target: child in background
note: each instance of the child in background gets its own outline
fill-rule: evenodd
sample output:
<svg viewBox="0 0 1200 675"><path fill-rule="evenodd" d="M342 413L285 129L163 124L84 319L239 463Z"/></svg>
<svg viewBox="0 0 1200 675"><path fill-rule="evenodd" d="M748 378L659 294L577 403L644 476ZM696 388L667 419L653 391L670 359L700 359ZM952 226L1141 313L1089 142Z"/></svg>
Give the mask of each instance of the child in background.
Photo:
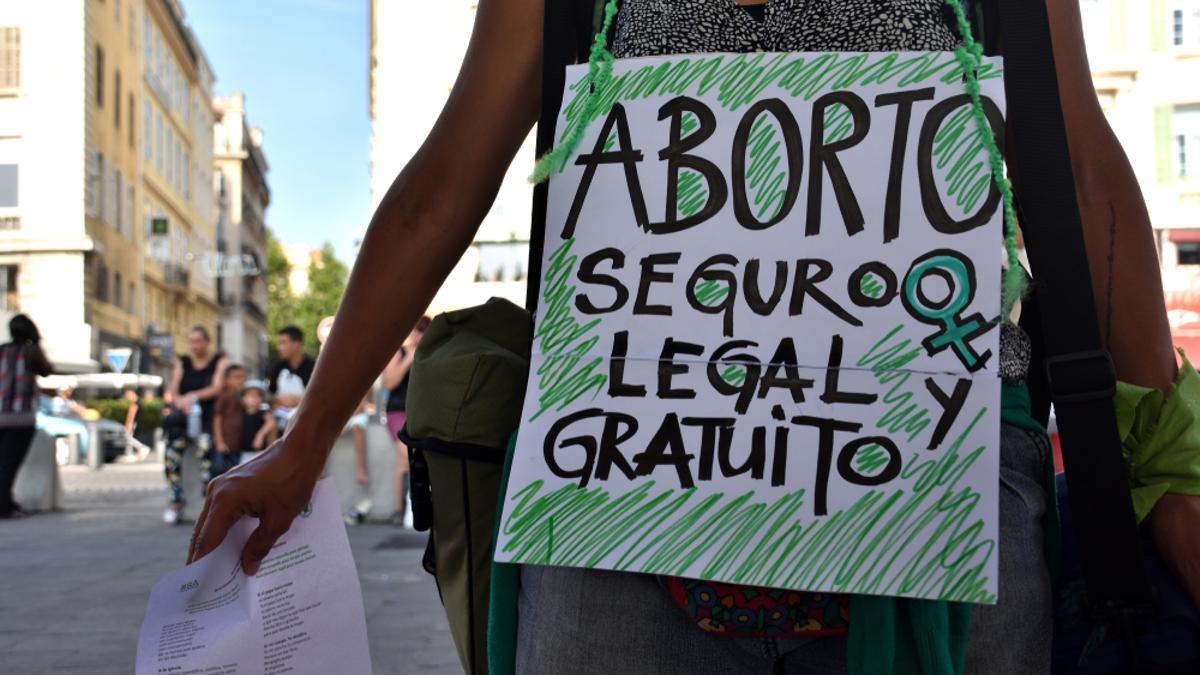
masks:
<svg viewBox="0 0 1200 675"><path fill-rule="evenodd" d="M239 464L245 416L240 398L241 391L246 383L246 374L242 365L232 364L225 369L223 384L223 390L214 404L213 435L214 446L210 474L213 479Z"/></svg>
<svg viewBox="0 0 1200 675"><path fill-rule="evenodd" d="M270 414L270 407L266 400L266 388L262 382L256 380L248 383L243 389L240 402L243 415L241 442L241 462L250 461L277 439L278 428L274 416Z"/></svg>

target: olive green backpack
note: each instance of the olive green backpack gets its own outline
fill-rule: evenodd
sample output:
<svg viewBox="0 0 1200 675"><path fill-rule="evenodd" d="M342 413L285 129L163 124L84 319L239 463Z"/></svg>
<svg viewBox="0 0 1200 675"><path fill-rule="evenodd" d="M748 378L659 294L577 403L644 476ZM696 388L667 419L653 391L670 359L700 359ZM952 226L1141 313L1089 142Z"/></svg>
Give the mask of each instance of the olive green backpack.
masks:
<svg viewBox="0 0 1200 675"><path fill-rule="evenodd" d="M416 350L406 405L407 421L399 436L409 447L412 508L415 530L431 532L424 559L425 569L435 576L443 605L464 670L472 675L487 674L487 632L493 535L506 448L519 422L529 364L532 325L529 312L508 301L494 298L482 305L439 315L432 322Z"/></svg>

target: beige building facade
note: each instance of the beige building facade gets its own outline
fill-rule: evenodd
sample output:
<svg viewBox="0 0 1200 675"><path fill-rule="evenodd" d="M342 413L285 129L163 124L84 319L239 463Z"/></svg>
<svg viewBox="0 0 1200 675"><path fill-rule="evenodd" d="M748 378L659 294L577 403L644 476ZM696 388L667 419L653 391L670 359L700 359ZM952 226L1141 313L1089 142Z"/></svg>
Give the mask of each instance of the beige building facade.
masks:
<svg viewBox="0 0 1200 675"><path fill-rule="evenodd" d="M220 310L218 344L234 362L241 364L253 376L262 376L265 372L268 348L266 330L267 289L264 275L266 260L266 211L270 202L270 193L267 181L268 165L262 149L262 131L248 124L244 93L236 92L228 97L218 97L213 101L218 123L213 127L214 181L218 207L217 220L217 247L221 262L217 275L217 294Z"/></svg>
<svg viewBox="0 0 1200 675"><path fill-rule="evenodd" d="M216 257L211 183L212 73L175 0L56 0L52 2L0 1L0 278L4 315L25 311L41 326L48 353L63 372L108 370L112 352L130 351L125 369L164 373L170 366L169 356L183 348L186 327L197 323L215 331L217 312L215 282L204 266Z"/></svg>

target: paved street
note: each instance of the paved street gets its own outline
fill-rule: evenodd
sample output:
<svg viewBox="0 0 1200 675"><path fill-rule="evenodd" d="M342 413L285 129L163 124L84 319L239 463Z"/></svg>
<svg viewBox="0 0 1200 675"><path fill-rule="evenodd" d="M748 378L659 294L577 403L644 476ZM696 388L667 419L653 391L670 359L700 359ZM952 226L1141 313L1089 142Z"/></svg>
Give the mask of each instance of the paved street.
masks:
<svg viewBox="0 0 1200 675"><path fill-rule="evenodd" d="M151 464L109 465L98 473L79 466L62 469L64 493L62 510L18 521L0 522L0 673L18 675L49 673L132 674L137 636L151 583L161 574L182 564L190 527L167 527L159 521L166 492L160 465ZM397 673L448 674L461 673L433 581L419 566L425 536L382 525L364 525L348 531L362 586L374 672L379 675Z"/></svg>

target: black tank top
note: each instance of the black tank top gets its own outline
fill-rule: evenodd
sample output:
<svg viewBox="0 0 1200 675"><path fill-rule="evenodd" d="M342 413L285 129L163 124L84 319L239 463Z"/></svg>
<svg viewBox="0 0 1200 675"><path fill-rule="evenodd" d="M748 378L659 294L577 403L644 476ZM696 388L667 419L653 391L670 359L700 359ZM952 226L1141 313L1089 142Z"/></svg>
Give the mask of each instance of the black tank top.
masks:
<svg viewBox="0 0 1200 675"><path fill-rule="evenodd" d="M183 371L179 386L179 391L181 395L209 387L213 381L217 364L223 355L219 352L213 354L204 368L196 369L190 356L181 356L180 359ZM212 425L214 399L200 401L202 412L203 428L206 433L211 433ZM183 410L185 414L189 411Z"/></svg>
<svg viewBox="0 0 1200 675"><path fill-rule="evenodd" d="M389 392L386 407L386 412L406 411L406 404L407 392L409 384L409 373L406 373L398 385ZM402 346L400 350L402 354L406 354L407 350Z"/></svg>

